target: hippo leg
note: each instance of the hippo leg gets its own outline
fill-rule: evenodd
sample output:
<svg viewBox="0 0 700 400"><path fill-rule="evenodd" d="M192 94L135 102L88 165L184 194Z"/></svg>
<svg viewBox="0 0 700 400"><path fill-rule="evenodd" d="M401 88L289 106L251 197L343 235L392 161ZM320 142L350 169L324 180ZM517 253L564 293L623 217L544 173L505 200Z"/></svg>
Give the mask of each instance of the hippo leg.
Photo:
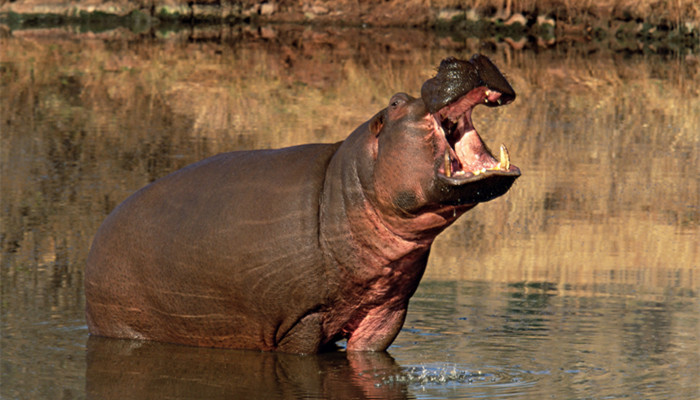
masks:
<svg viewBox="0 0 700 400"><path fill-rule="evenodd" d="M322 317L320 313L313 313L303 317L280 341L277 348L279 351L291 353L301 353L305 354L318 352L321 345L322 329Z"/></svg>
<svg viewBox="0 0 700 400"><path fill-rule="evenodd" d="M393 341L398 334L404 322L407 311L406 306L400 309L392 308L380 307L372 310L365 316L348 340L347 347L347 351L384 351Z"/></svg>

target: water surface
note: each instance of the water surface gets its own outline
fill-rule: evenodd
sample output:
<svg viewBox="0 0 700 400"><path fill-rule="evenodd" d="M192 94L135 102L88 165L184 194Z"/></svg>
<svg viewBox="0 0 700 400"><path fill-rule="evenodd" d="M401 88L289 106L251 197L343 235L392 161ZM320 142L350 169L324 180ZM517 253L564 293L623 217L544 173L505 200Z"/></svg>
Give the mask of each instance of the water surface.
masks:
<svg viewBox="0 0 700 400"><path fill-rule="evenodd" d="M247 397L292 398L435 398L508 397L694 399L700 395L699 249L700 227L700 103L698 63L681 55L623 54L574 46L540 52L514 51L504 44L476 41L456 42L421 31L329 29L278 26L260 29L230 28L164 37L144 37L125 34L79 35L64 31L22 32L1 40L0 238L2 245L0 300L2 327L0 398L243 398ZM473 209L436 240L424 279L412 301L404 328L387 354L302 356L218 350L87 337L81 272L93 233L112 208L144 184L188 164L218 152L341 140L386 104L393 93L403 91L416 95L441 59L449 55L467 57L478 51L486 54L505 72L519 96L513 104L497 109L476 109L474 123L491 149L505 143L523 175L506 196Z"/></svg>

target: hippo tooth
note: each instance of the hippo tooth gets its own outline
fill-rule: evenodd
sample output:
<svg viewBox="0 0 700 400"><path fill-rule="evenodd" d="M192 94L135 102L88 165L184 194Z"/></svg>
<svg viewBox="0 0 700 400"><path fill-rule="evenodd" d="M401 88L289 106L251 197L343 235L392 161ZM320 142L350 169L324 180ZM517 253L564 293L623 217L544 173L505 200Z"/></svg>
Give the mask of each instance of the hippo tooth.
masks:
<svg viewBox="0 0 700 400"><path fill-rule="evenodd" d="M450 157L449 152L450 151L446 150L444 156L445 175L450 178L452 175L451 161Z"/></svg>
<svg viewBox="0 0 700 400"><path fill-rule="evenodd" d="M497 166L497 168L502 170L506 170L506 171L510 169L510 162L508 150L504 144L501 144L500 149L500 154L499 158L500 160Z"/></svg>

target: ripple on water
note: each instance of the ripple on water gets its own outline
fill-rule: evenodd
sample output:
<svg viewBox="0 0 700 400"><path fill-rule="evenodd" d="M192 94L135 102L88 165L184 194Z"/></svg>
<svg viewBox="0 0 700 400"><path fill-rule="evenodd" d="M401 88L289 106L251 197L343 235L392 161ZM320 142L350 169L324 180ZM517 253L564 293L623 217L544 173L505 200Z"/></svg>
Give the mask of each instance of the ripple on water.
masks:
<svg viewBox="0 0 700 400"><path fill-rule="evenodd" d="M529 387L535 386L542 376L550 375L548 370L538 371L528 371L513 367L488 367L484 369L472 370L456 364L444 364L442 365L425 365L405 367L402 372L384 376L375 386L398 385L407 385L414 389L425 391L442 391L459 392L461 397L482 396L485 392L492 396L501 395L514 395L525 393Z"/></svg>

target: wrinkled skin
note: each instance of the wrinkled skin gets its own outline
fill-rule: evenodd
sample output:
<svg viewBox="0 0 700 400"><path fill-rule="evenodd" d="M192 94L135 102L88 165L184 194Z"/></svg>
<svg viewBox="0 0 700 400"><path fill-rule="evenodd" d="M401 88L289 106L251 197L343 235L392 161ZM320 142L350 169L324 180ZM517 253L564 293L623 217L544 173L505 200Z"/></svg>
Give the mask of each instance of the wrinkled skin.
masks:
<svg viewBox="0 0 700 400"><path fill-rule="evenodd" d="M489 152L471 123L471 111L476 104L504 105L516 98L513 90L489 59L478 55L467 61L447 59L442 62L435 77L424 84L421 99L400 92L391 98L389 105L355 130L345 141L333 144L312 144L281 149L226 153L211 157L175 172L143 188L117 207L98 230L88 257L85 280L87 322L91 334L111 337L155 340L189 345L309 353L331 348L337 340L347 338L347 351L382 351L390 345L403 325L409 300L423 275L432 241L465 211L505 193L521 172L511 164L503 147L499 161Z"/></svg>

